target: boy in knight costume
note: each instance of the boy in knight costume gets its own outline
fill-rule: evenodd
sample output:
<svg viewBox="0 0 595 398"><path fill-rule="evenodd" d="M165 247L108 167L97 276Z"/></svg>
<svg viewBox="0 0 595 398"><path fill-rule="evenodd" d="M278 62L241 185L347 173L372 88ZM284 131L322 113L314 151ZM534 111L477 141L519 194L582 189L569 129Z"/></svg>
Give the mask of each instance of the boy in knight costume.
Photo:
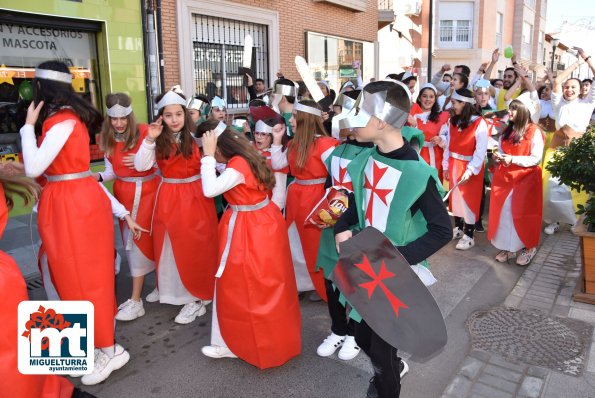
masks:
<svg viewBox="0 0 595 398"><path fill-rule="evenodd" d="M443 191L436 170L425 163L400 132L407 120L411 105L411 95L407 86L399 82L388 79L370 83L364 88L355 112L345 121L347 125L355 129L355 137L362 142L372 142L377 146L365 149L347 165L347 171L351 177L354 190L353 201L334 227L335 237L337 245L353 236L350 228L356 224L359 230L371 225L385 234L399 251L426 285L435 282L425 260L451 240L452 232L449 216L442 202ZM362 319L355 327L355 338L357 343L371 359L375 372L368 390L368 397L396 397L400 395L401 360L397 354L397 349L386 342Z"/></svg>

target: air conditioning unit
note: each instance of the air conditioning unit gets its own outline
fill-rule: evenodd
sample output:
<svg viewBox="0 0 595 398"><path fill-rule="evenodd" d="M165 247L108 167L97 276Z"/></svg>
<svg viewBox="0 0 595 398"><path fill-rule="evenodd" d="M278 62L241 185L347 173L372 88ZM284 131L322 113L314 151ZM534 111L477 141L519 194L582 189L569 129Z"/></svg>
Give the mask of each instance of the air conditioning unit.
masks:
<svg viewBox="0 0 595 398"><path fill-rule="evenodd" d="M405 0L403 1L398 1L395 5L395 13L399 15L417 16L421 14L422 4L421 0Z"/></svg>

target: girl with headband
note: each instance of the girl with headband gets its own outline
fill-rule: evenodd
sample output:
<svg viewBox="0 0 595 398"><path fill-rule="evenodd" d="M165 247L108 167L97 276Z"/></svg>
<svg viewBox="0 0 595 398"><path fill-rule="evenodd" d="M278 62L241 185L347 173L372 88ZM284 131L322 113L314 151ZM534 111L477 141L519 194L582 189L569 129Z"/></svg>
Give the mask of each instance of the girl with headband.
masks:
<svg viewBox="0 0 595 398"><path fill-rule="evenodd" d="M44 174L48 182L42 191L38 206L38 227L58 295L63 300L87 300L93 303L95 311L95 366L93 372L82 377L82 383L88 385L97 384L108 378L111 372L122 367L128 362L130 355L123 347L115 343L114 328L114 310L116 306L114 290L114 233L110 201L89 170L90 158L89 146L90 134L98 130L102 120L101 115L85 100L77 95L72 88L72 76L67 66L60 61L47 61L37 66L33 83L34 99L28 110L25 126L21 130L25 171L28 176L37 177ZM37 147L35 132L35 125L41 130L41 146Z"/></svg>
<svg viewBox="0 0 595 398"><path fill-rule="evenodd" d="M137 123L131 104L131 98L123 93L113 93L106 96L107 117L104 121L100 137L100 145L105 154L105 171L93 174L99 182L116 180L113 188L116 199L125 206L134 220L145 228L149 228L155 201L155 196L160 179L155 173L156 169L151 167L148 171L139 172L134 169L134 156L148 133L148 125ZM120 229L132 279L132 289L131 298L119 306L116 319L122 321L131 321L145 314L143 303L141 296L145 275L155 270L153 240L149 234L141 235L140 239L134 240L126 223L120 222Z"/></svg>
<svg viewBox="0 0 595 398"><path fill-rule="evenodd" d="M454 114L443 128L441 134L442 144L445 148L443 162L444 178L449 181L452 192L449 198L449 206L455 218L454 239L459 239L455 249L467 250L475 245L473 236L475 224L479 219L483 184L485 161L487 150L488 128L484 119L477 114L476 104L471 91L465 88L453 91L451 96L452 106Z"/></svg>
<svg viewBox="0 0 595 398"><path fill-rule="evenodd" d="M200 169L201 152L192 134L193 124L186 107L186 98L175 92L169 91L157 97L158 119L149 126L148 132L134 158L134 164L137 171L149 171L157 164L162 174L162 178L156 196L152 219L152 231L159 292L159 301L166 304L184 305L175 319L175 323L188 324L206 313L205 301L212 300L217 256L217 243L216 238L217 222L214 201L203 196Z"/></svg>

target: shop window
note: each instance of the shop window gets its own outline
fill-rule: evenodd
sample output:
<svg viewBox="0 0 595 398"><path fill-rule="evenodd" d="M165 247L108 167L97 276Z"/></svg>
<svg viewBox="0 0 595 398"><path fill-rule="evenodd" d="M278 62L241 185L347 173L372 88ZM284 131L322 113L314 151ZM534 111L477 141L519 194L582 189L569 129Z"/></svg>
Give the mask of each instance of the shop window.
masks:
<svg viewBox="0 0 595 398"><path fill-rule="evenodd" d="M351 81L357 86L358 68L361 73L361 77L364 82L374 75L374 47L373 43L359 41L337 37L329 36L311 32L307 32L307 59L311 70L317 80L326 80L331 88L338 92L344 83Z"/></svg>
<svg viewBox="0 0 595 398"><path fill-rule="evenodd" d="M83 29L66 27L64 21L58 19L54 25L45 20L34 21L30 24L11 22L0 18L0 51L2 55L0 63L0 154L21 151L19 130L25 122L26 112L32 98L32 84L35 66L45 61L59 59L69 66L73 75L73 89L100 109L101 105L101 94L97 71L97 50L95 32Z"/></svg>
<svg viewBox="0 0 595 398"><path fill-rule="evenodd" d="M243 65L244 47L244 37L249 34L253 39L253 47L251 63L251 68L257 78L262 78L268 85L269 79L268 26L264 25L210 16L193 14L194 29L192 33L193 47L193 77L195 94L206 94L211 100L215 95L225 99L229 108L245 108L248 104L248 93L244 83L244 76L238 74L238 69Z"/></svg>

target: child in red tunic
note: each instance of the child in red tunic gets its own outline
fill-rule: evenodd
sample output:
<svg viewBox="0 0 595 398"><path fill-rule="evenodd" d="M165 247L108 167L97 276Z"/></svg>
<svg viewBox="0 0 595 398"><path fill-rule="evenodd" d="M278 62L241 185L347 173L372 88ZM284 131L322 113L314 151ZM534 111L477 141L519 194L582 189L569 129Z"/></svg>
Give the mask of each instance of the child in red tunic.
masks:
<svg viewBox="0 0 595 398"><path fill-rule="evenodd" d="M455 217L454 239L459 239L455 249L467 250L474 246L474 232L475 224L479 219L483 184L485 161L487 150L488 127L484 119L477 114L473 93L465 88L453 91L451 98L454 115L441 133L442 144L445 148L443 162L444 178L449 181L452 192L449 198L450 209Z"/></svg>
<svg viewBox="0 0 595 398"><path fill-rule="evenodd" d="M96 350L95 367L92 373L82 377L82 384L96 384L108 378L112 371L120 368L128 362L130 355L122 346L115 344L114 333L115 298L114 289L114 233L110 201L90 173L89 130L94 131L99 127L101 116L87 101L76 95L71 85L72 76L67 66L60 61L47 61L38 66L33 84L34 88L34 101L29 108L26 123L21 132L25 169L28 176L37 177L44 173L48 181L42 191L38 206L38 227L58 295L63 300L87 300L93 303L95 311L95 346L102 350ZM42 125L41 147L37 148L34 127L39 117Z"/></svg>
<svg viewBox="0 0 595 398"><path fill-rule="evenodd" d="M440 145L441 141L439 134L443 125L447 122L450 116L448 112L444 111L440 111L440 108L437 102L437 89L430 83L423 85L417 98L416 107L412 107L410 113L413 117L413 127L417 127L424 132L424 142L423 147L420 152L420 156L431 166L437 169L440 180L443 180L442 160L443 158L443 149Z"/></svg>
<svg viewBox="0 0 595 398"><path fill-rule="evenodd" d="M182 95L170 91L156 98L159 111L159 119L150 125L148 133L135 156L134 164L137 171L151 170L156 162L159 167L162 177L155 201L155 207L152 222L152 230L160 303L184 306L174 320L179 324L188 324L207 312L203 300L212 300L217 257L217 220L214 201L203 196L200 175L200 149L191 133L193 124L186 108L186 100Z"/></svg>
<svg viewBox="0 0 595 398"><path fill-rule="evenodd" d="M201 159L204 196L211 197L223 194L229 205L221 220L219 227L219 266L216 276L216 296L213 306L211 345L201 348L204 355L214 358L238 357L262 369L281 365L301 352L301 323L298 299L285 223L278 207L268 199L268 191L276 183L273 174L262 157L242 134L226 129L222 123L217 129L207 132L203 137L203 149L206 156ZM215 169L216 161L227 164L225 171L217 178ZM265 241L266 249L262 249Z"/></svg>
<svg viewBox="0 0 595 398"><path fill-rule="evenodd" d="M104 122L101 134L101 146L105 153L105 171L93 174L100 182L114 180L114 195L118 201L124 205L134 220L145 228L149 228L157 189L160 179L155 173L155 167L143 172L139 172L134 169L134 155L138 150L148 131L148 126L144 124L137 124L131 105L131 98L123 93L113 93L106 96L107 116ZM120 221L120 228L132 279L132 290L131 297L119 307L116 319L123 321L130 321L142 316L145 312L141 298L144 276L155 269L152 237L148 234L142 234L139 240L133 239L131 232L126 223Z"/></svg>
<svg viewBox="0 0 595 398"><path fill-rule="evenodd" d="M495 258L500 262L506 262L510 259L516 257L516 252L522 250L517 260L517 265L527 265L536 253L540 237L542 218L542 184L540 163L542 158L545 136L539 127L531 122L530 111L531 104L525 105L524 101L531 100L522 96L518 100L513 100L509 107L510 123L500 139L499 148L493 155L498 165L493 178L489 213L490 217L488 236L494 246L501 250Z"/></svg>
<svg viewBox="0 0 595 398"><path fill-rule="evenodd" d="M309 214L325 193L324 185L328 174L325 161L339 141L328 136L322 124L322 113L318 104L311 100L304 100L294 105L292 118L290 120L294 133L293 140L287 145L287 150L283 151L282 144L283 132L273 131L273 144L271 148L272 165L274 169L280 169L289 166L291 174L296 178L288 187L287 200L285 213L292 253L293 264L298 288L300 292L315 290L318 295L326 300L326 292L323 274L320 270L316 271L316 260L320 242L321 230L314 226L305 227L304 222Z"/></svg>

